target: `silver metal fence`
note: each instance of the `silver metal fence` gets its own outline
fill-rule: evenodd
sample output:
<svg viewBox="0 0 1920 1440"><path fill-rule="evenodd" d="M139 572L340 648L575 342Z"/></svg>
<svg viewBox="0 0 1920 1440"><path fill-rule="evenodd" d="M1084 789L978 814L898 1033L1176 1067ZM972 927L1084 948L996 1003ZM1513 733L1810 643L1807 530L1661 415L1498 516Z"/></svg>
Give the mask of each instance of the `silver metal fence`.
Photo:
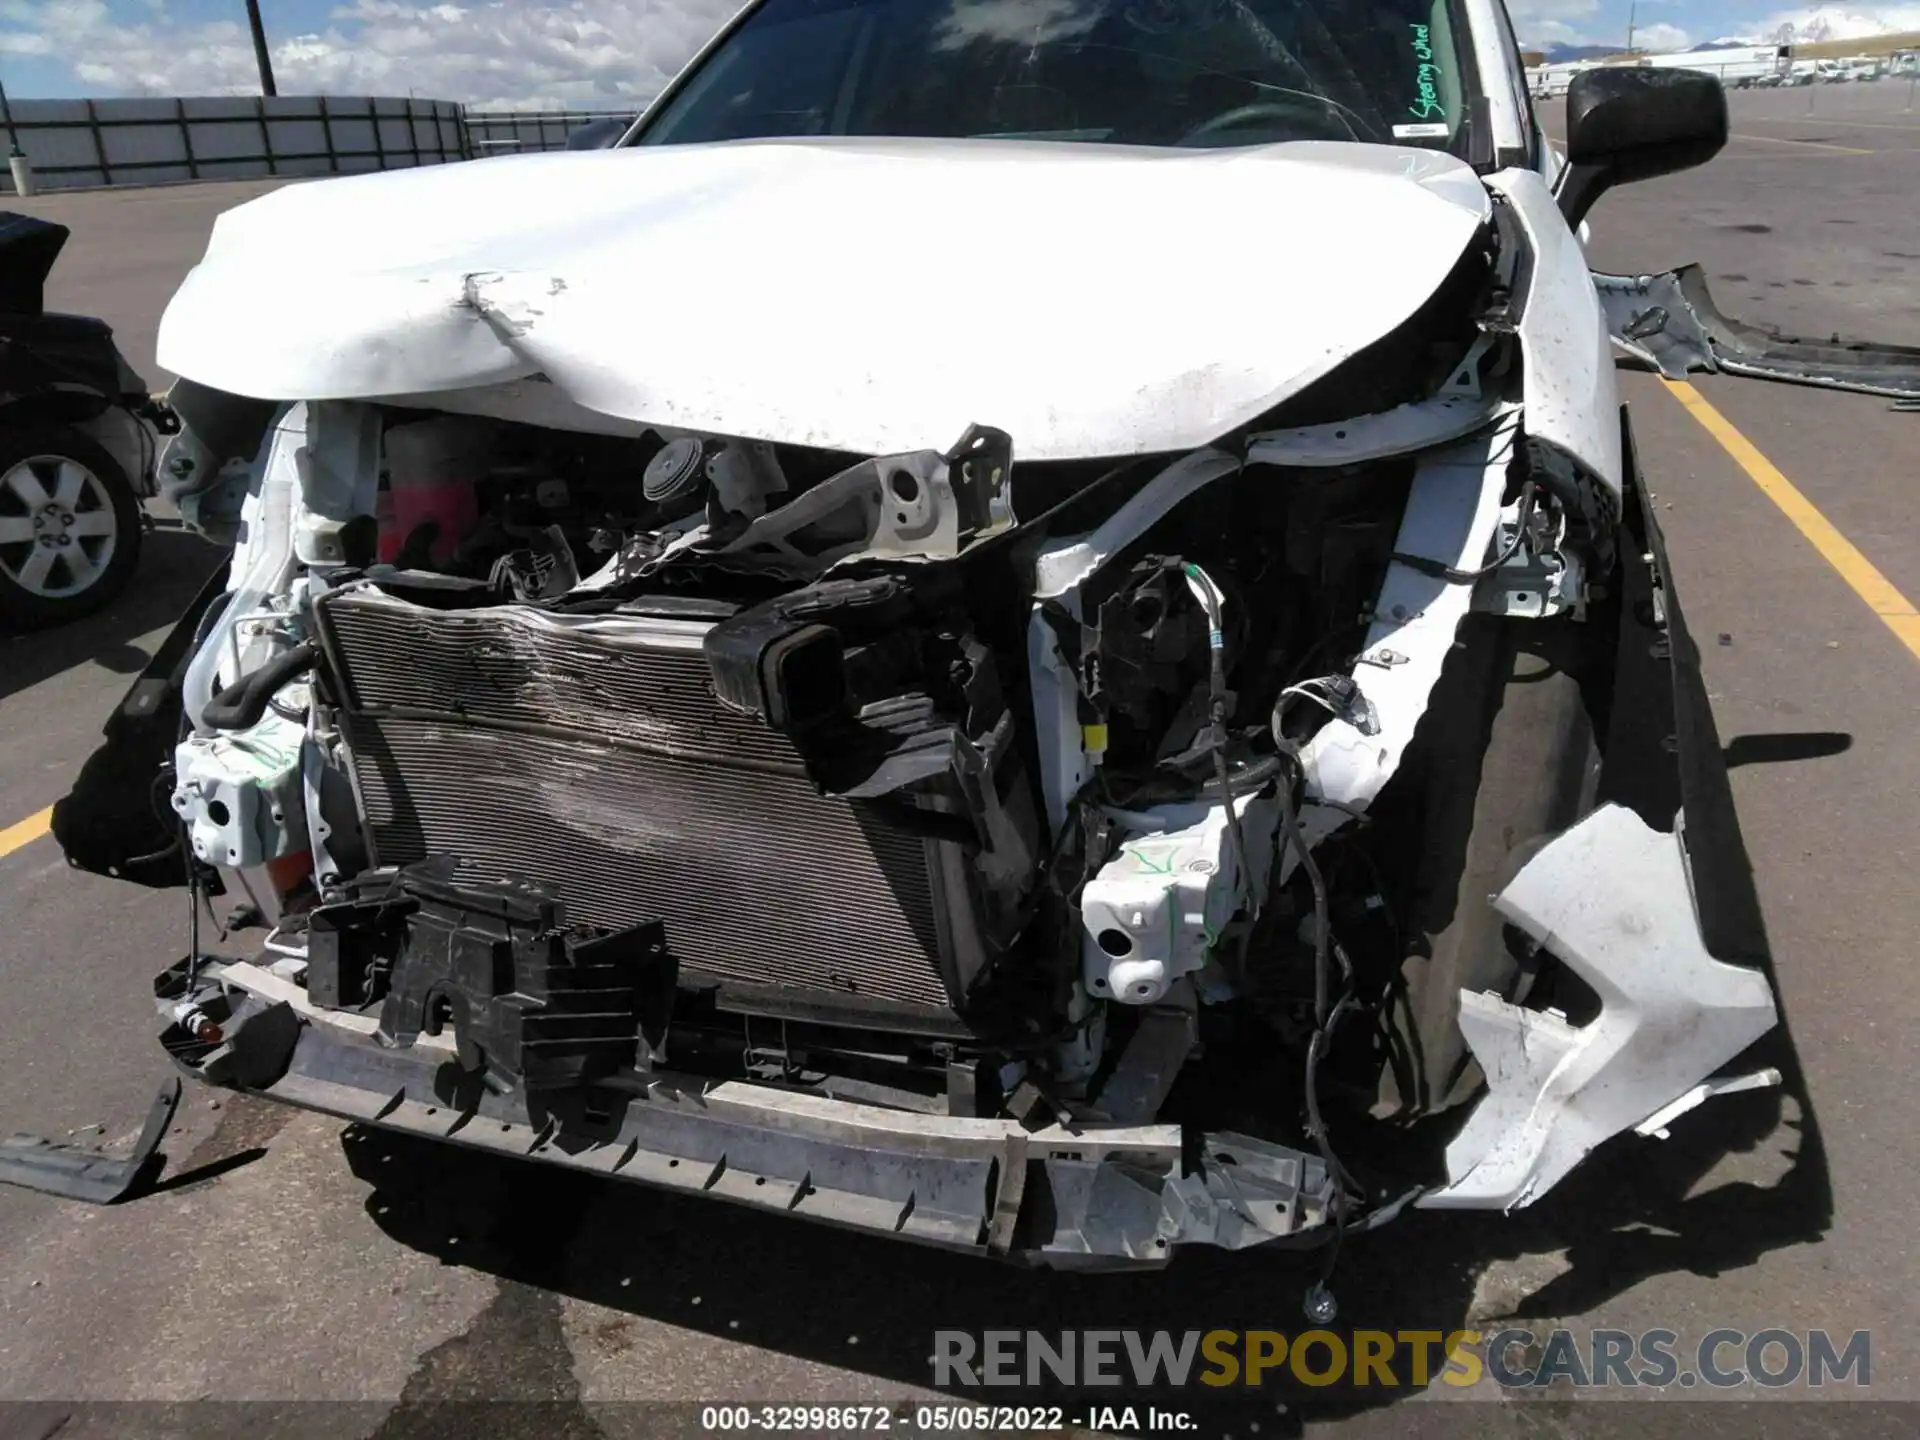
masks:
<svg viewBox="0 0 1920 1440"><path fill-rule="evenodd" d="M467 109L464 116L470 154L475 158L498 154L556 150L564 148L568 134L595 120L616 119L633 120L639 110L481 111Z"/></svg>
<svg viewBox="0 0 1920 1440"><path fill-rule="evenodd" d="M43 189L148 184L182 181L343 174L430 164L470 158L461 107L453 102L393 97L242 97L12 100L5 118L6 142L19 145L30 162L36 185ZM0 191L11 191L10 178L0 171Z"/></svg>

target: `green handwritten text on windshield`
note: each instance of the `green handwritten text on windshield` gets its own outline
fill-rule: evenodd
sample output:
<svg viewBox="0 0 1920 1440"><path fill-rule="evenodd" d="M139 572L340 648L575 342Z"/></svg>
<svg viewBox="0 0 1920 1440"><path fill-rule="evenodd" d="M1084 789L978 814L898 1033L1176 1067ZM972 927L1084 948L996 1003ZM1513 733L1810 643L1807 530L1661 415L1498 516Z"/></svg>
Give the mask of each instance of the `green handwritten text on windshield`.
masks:
<svg viewBox="0 0 1920 1440"><path fill-rule="evenodd" d="M1414 102L1408 107L1409 113L1419 120L1443 120L1447 117L1438 92L1439 68L1435 61L1429 26L1415 24L1410 27L1412 34L1412 45L1417 64L1415 81L1417 93Z"/></svg>

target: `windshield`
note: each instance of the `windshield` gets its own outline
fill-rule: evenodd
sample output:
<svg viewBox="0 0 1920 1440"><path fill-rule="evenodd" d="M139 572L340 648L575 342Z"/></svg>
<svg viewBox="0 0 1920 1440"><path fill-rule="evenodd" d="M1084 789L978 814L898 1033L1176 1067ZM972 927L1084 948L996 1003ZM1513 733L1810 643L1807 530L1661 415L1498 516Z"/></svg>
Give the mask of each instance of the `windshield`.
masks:
<svg viewBox="0 0 1920 1440"><path fill-rule="evenodd" d="M803 136L982 137L1206 147L1311 139L1451 146L1464 119L1464 84L1448 0L764 0L663 103L638 139L642 145Z"/></svg>

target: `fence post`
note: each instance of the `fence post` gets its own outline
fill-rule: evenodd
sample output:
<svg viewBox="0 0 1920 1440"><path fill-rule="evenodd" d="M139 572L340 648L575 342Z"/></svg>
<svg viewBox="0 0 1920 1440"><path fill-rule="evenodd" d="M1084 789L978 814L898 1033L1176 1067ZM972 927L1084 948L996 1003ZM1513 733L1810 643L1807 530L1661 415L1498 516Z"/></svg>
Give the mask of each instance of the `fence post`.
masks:
<svg viewBox="0 0 1920 1440"><path fill-rule="evenodd" d="M85 102L87 119L100 169L103 185L112 186L111 170L104 145L103 137L94 102L90 99Z"/></svg>
<svg viewBox="0 0 1920 1440"><path fill-rule="evenodd" d="M322 124L323 138L330 174L338 174L340 170L336 140L331 125L331 118L328 97L323 95L318 97L320 119Z"/></svg>
<svg viewBox="0 0 1920 1440"><path fill-rule="evenodd" d="M377 98L368 96L368 108L377 162L377 169L384 170L386 166L386 155L383 140L379 126L380 120L377 110Z"/></svg>
<svg viewBox="0 0 1920 1440"><path fill-rule="evenodd" d="M264 111L264 98L256 96L254 100L257 120L261 135L264 155L270 176L278 176L277 164L272 143L271 134Z"/></svg>
<svg viewBox="0 0 1920 1440"><path fill-rule="evenodd" d="M180 129L182 144L190 179L196 180L200 178L197 161L192 142L190 124L183 97L177 97L175 105L176 119Z"/></svg>

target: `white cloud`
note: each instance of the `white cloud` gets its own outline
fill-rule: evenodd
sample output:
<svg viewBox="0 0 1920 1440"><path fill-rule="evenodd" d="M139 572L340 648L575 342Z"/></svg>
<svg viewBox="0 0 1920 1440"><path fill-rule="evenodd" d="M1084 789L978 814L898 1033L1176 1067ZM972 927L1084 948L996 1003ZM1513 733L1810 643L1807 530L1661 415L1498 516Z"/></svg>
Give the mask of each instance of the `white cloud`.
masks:
<svg viewBox="0 0 1920 1440"><path fill-rule="evenodd" d="M1752 35L1770 40L1785 27L1791 27L1790 40L1805 43L1827 40L1861 39L1883 34L1905 31L1920 31L1920 5L1902 4L1865 8L1826 6L1779 12L1754 27Z"/></svg>
<svg viewBox="0 0 1920 1440"><path fill-rule="evenodd" d="M1688 49L1693 42L1688 32L1680 27L1664 22L1638 26L1635 31L1635 43L1637 48L1652 52L1678 51Z"/></svg>
<svg viewBox="0 0 1920 1440"><path fill-rule="evenodd" d="M525 107L636 108L650 98L736 7L736 0L345 0L310 34L271 33L275 76L283 93L387 94ZM0 0L0 54L65 59L81 85L95 94L252 93L257 84L251 43L235 0L233 20L187 21L160 0ZM1512 0L1515 27L1529 46L1625 42L1620 6L1603 0ZM1846 39L1920 27L1920 2L1904 0L1888 6L1828 5L1776 13L1750 33L1770 38L1788 24L1797 40ZM1692 38L1687 28L1662 21L1639 26L1635 40L1652 49L1684 49ZM1044 12L1047 27L1069 33L1081 18L1078 0L1052 0ZM975 12L979 24L1000 13L991 4Z"/></svg>
<svg viewBox="0 0 1920 1440"><path fill-rule="evenodd" d="M355 0L332 11L324 31L293 35L270 34L275 77L280 93L405 95L520 107L636 108L652 96L736 8L735 0L558 0L480 0L476 3ZM184 23L151 2L128 14L110 14L104 0L3 0L0 15L18 29L0 29L0 50L65 57L82 85L97 94L214 94L255 92L258 83L250 37L237 21Z"/></svg>
<svg viewBox="0 0 1920 1440"><path fill-rule="evenodd" d="M1560 43L1583 44L1592 42L1592 19L1600 9L1599 0L1512 0L1509 9L1516 31L1526 46L1544 46Z"/></svg>
<svg viewBox="0 0 1920 1440"><path fill-rule="evenodd" d="M1602 22L1600 0L1516 0L1509 6L1517 32L1528 46L1607 44L1625 45L1625 15L1619 6L1610 4ZM1677 25L1662 21L1636 25L1634 32L1635 47L1658 51L1685 49L1693 43L1688 31ZM1639 0L1643 18L1649 5L1679 3L1679 0Z"/></svg>

